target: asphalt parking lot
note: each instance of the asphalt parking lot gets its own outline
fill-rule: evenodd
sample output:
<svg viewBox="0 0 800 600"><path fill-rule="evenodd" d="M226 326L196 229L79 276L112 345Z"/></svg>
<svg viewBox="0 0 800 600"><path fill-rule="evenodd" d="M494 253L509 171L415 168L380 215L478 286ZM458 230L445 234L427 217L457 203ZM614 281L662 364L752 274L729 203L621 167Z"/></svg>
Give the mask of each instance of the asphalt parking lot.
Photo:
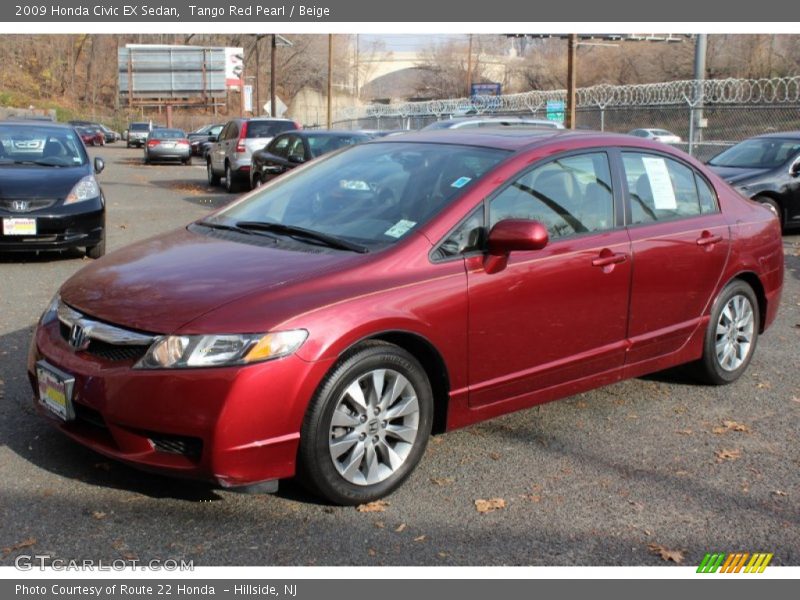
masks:
<svg viewBox="0 0 800 600"><path fill-rule="evenodd" d="M762 339L748 373L732 386L713 388L695 384L680 370L623 383L435 437L414 476L384 504L369 512L324 505L291 482L283 482L278 495L246 495L142 473L105 459L66 439L35 413L25 371L25 357L34 324L58 286L86 263L81 254L0 256L0 536L0 565L10 565L18 554L45 554L58 559L193 559L195 566L218 565L632 565L699 564L707 551L773 552L775 565L800 565L800 359L800 235L785 235L786 275L782 306L777 322ZM127 150L119 143L94 151L108 162L100 180L108 200L108 250L180 226L233 199L219 188L208 189L204 166L142 166L140 150ZM475 500L494 500L495 510L479 511Z"/></svg>

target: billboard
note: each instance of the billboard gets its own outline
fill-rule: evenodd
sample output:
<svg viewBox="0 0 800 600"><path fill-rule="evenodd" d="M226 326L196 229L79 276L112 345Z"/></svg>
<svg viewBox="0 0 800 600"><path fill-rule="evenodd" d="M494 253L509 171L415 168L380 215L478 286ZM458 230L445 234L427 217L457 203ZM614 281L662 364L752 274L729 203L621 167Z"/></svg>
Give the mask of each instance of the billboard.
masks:
<svg viewBox="0 0 800 600"><path fill-rule="evenodd" d="M225 70L226 86L230 88L239 88L243 83L244 61L244 53L243 48L225 47Z"/></svg>

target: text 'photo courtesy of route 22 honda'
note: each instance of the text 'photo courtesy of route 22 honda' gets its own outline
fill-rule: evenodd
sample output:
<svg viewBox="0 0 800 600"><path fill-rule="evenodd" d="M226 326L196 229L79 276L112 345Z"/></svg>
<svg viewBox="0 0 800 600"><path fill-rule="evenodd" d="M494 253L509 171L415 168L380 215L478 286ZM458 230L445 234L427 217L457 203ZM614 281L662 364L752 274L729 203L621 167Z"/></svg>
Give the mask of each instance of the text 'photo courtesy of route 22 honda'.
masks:
<svg viewBox="0 0 800 600"><path fill-rule="evenodd" d="M251 158L253 153L264 148L275 136L286 131L296 130L302 127L296 122L288 119L254 118L246 119L240 118L229 121L216 138L211 138L213 144L207 152L206 165L209 185L218 185L224 177L226 190L231 193L239 192L242 187L250 187L250 178Z"/></svg>
<svg viewBox="0 0 800 600"><path fill-rule="evenodd" d="M63 285L41 318L30 347L28 369L38 408L65 434L104 455L149 470L272 491L281 479L297 476L312 491L331 502L355 505L388 495L408 477L423 455L430 435L680 364L692 363L695 376L710 384L726 384L743 375L761 335L775 320L783 283L783 251L778 220L768 209L741 196L700 162L663 144L626 135L505 129L418 132L354 145L306 163L189 226L131 245L85 267Z"/></svg>

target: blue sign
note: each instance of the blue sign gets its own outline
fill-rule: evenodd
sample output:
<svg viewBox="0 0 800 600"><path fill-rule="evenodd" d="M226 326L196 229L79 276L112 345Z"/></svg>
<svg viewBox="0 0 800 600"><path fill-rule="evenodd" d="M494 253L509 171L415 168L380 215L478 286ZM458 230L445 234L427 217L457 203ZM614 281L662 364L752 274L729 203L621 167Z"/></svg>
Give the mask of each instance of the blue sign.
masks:
<svg viewBox="0 0 800 600"><path fill-rule="evenodd" d="M551 100L546 102L546 118L551 121L564 122L565 118L565 102L563 101Z"/></svg>
<svg viewBox="0 0 800 600"><path fill-rule="evenodd" d="M471 96L499 96L502 92L502 87L500 83L473 83L471 86Z"/></svg>

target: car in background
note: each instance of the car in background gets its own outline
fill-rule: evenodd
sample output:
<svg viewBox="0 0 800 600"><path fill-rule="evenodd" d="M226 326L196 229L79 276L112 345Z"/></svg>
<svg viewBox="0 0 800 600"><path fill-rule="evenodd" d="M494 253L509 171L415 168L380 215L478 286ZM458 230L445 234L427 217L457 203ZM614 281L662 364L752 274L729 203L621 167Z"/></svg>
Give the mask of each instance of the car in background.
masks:
<svg viewBox="0 0 800 600"><path fill-rule="evenodd" d="M653 140L669 144L678 144L682 142L682 139L677 135L665 129L647 128L640 128L629 131L627 135L632 135L636 137Z"/></svg>
<svg viewBox="0 0 800 600"><path fill-rule="evenodd" d="M28 372L37 410L66 435L106 456L151 471L210 480L228 488L252 485L274 492L280 479L294 476L329 502L357 505L388 495L406 481L423 455L431 432L453 429L688 362L699 379L715 386L734 382L746 372L761 333L776 320L784 278L784 257L777 219L764 207L745 199L695 159L666 145L625 135L500 128L463 131L425 131L358 144L323 156L190 225L126 247L74 274L60 289L38 323L29 353ZM623 436L626 428L618 423L612 435Z"/></svg>
<svg viewBox="0 0 800 600"><path fill-rule="evenodd" d="M291 169L312 159L341 148L370 140L372 137L363 133L350 131L308 130L299 130L278 135L263 149L252 153L250 175L250 188L257 187L277 176Z"/></svg>
<svg viewBox="0 0 800 600"><path fill-rule="evenodd" d="M134 146L139 147L143 146L149 134L153 127L151 122L131 122L126 132L126 147L130 148Z"/></svg>
<svg viewBox="0 0 800 600"><path fill-rule="evenodd" d="M231 193L238 192L243 185L249 185L251 160L252 153L265 147L276 135L288 131L301 129L300 124L290 119L260 118L237 118L226 123L216 140L208 151L206 160L208 181L210 185L218 185L224 177L226 190Z"/></svg>
<svg viewBox="0 0 800 600"><path fill-rule="evenodd" d="M105 145L105 136L99 129L88 126L76 126L75 130L78 134L85 145L90 146Z"/></svg>
<svg viewBox="0 0 800 600"><path fill-rule="evenodd" d="M149 134L144 145L144 164L150 164L154 162L173 161L179 161L185 165L191 164L191 153L190 144L185 132L179 129L163 128L158 128L152 130Z"/></svg>
<svg viewBox="0 0 800 600"><path fill-rule="evenodd" d="M205 158L206 154L212 143L216 140L225 124L211 124L188 134L188 138L190 142L192 154L194 156L200 156Z"/></svg>
<svg viewBox="0 0 800 600"><path fill-rule="evenodd" d="M710 168L746 197L762 203L770 209L779 220L783 228L790 229L800 226L800 130L780 133L773 133L757 136L743 141L725 150L706 163Z"/></svg>
<svg viewBox="0 0 800 600"><path fill-rule="evenodd" d="M102 124L97 124L97 126L104 134L106 143L113 143L121 139L121 134L113 130Z"/></svg>
<svg viewBox="0 0 800 600"><path fill-rule="evenodd" d="M542 129L564 129L563 123L544 119L537 119L524 117L508 116L479 116L475 117L463 117L447 119L432 123L422 128L423 131L427 130L450 129L462 129L492 127L537 128Z"/></svg>
<svg viewBox="0 0 800 600"><path fill-rule="evenodd" d="M92 163L78 134L72 126L43 122L0 122L0 254L10 251L46 251L82 247L90 258L98 258L105 253L105 199L95 176L104 170L104 161L97 157Z"/></svg>

